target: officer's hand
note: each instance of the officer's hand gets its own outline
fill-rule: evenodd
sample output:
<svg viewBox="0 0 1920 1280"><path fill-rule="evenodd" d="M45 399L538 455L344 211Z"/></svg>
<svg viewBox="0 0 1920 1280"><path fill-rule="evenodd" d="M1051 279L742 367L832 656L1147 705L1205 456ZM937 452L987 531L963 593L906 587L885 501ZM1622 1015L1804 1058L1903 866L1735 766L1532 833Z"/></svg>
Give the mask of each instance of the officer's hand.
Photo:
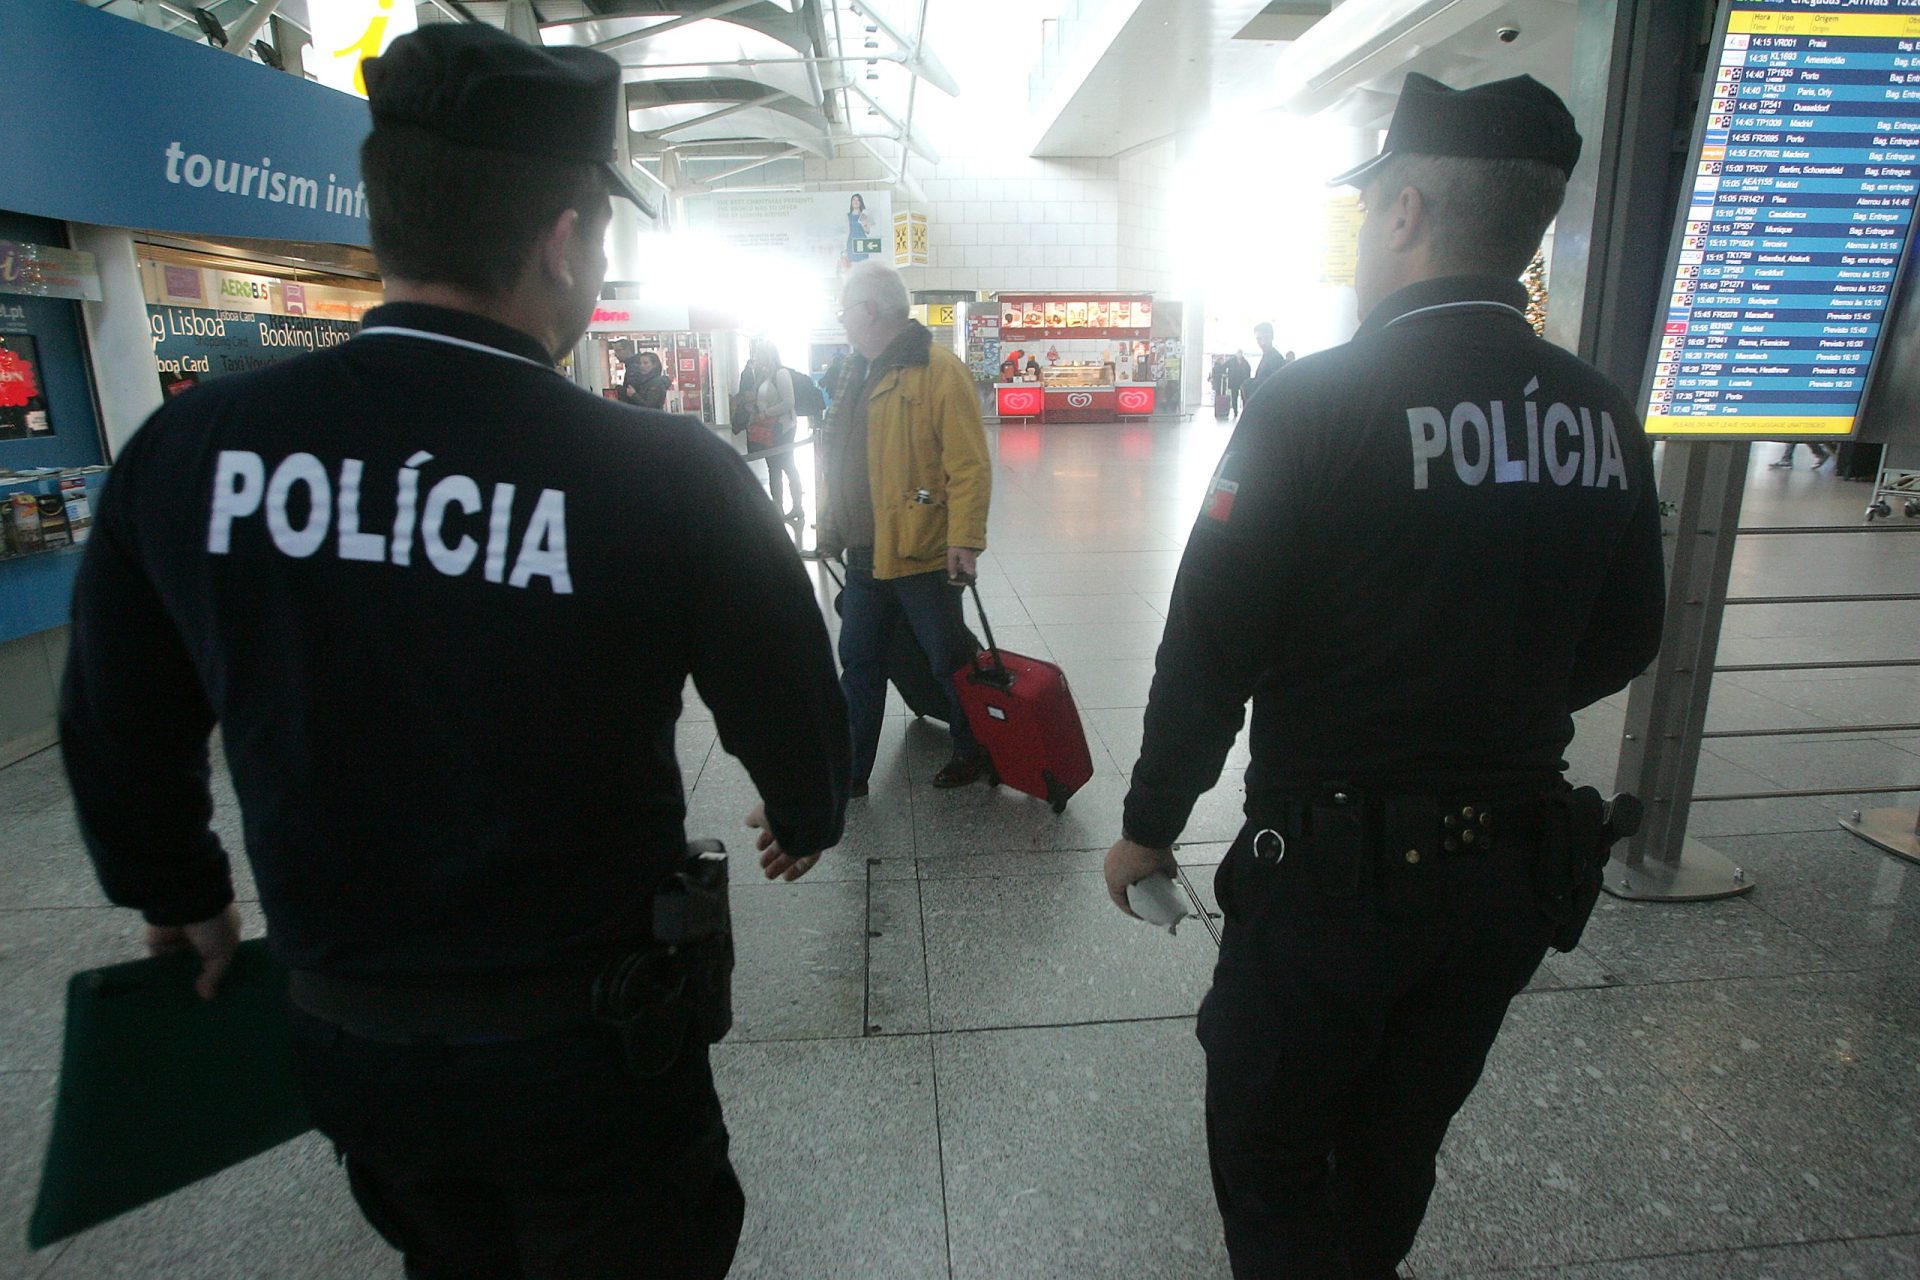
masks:
<svg viewBox="0 0 1920 1280"><path fill-rule="evenodd" d="M1123 837L1110 850L1105 861L1105 878L1110 897L1118 909L1128 916L1139 918L1131 909L1127 900L1127 891L1130 886L1158 872L1166 872L1170 877L1177 872L1177 864L1170 849L1146 846Z"/></svg>
<svg viewBox="0 0 1920 1280"><path fill-rule="evenodd" d="M957 585L971 585L977 576L977 549L963 547L949 547L947 554L947 570L949 583Z"/></svg>
<svg viewBox="0 0 1920 1280"><path fill-rule="evenodd" d="M195 984L196 993L204 1000L212 999L240 941L241 925L237 908L230 904L224 911L208 920L184 926L146 926L145 941L149 954L156 956L176 953L190 949L201 957L203 965Z"/></svg>
<svg viewBox="0 0 1920 1280"><path fill-rule="evenodd" d="M755 847L761 853L760 862L767 880L795 881L805 875L819 860L819 854L798 858L790 857L781 847L769 826L763 803L756 805L746 818L745 825L760 831Z"/></svg>

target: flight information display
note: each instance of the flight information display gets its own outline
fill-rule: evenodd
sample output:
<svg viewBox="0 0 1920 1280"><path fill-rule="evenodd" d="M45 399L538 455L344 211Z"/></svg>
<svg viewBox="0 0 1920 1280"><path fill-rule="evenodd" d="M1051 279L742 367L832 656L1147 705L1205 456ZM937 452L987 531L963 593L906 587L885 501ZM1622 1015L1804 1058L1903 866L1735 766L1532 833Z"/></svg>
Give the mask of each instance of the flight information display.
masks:
<svg viewBox="0 0 1920 1280"><path fill-rule="evenodd" d="M1852 435L1905 257L1920 188L1920 0L1733 0L1722 19L1710 99L1703 107L1691 181L1671 262L1663 323L1657 329L1645 415L1648 434L1773 439L1846 437Z"/></svg>

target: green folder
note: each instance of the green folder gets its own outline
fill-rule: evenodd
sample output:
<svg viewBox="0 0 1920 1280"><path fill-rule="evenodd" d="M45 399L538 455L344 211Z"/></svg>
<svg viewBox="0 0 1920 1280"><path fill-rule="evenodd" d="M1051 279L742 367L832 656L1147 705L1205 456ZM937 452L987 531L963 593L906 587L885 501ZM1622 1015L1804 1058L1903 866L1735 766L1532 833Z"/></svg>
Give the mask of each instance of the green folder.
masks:
<svg viewBox="0 0 1920 1280"><path fill-rule="evenodd" d="M62 1066L53 1125L36 1205L26 1233L30 1248L41 1248L178 1190L304 1133L313 1125L292 1077L285 972L258 938L241 944L214 1000L202 1002L192 987L201 963L193 954L171 955L78 973L69 981Z"/></svg>

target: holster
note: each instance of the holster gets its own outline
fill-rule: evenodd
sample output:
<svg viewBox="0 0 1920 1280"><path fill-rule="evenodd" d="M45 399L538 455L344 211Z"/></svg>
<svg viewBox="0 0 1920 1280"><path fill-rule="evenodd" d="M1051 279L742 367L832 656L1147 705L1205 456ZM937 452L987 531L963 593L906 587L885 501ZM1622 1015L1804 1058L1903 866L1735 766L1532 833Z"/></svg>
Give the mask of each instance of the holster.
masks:
<svg viewBox="0 0 1920 1280"><path fill-rule="evenodd" d="M734 965L726 852L719 840L690 841L683 863L659 886L653 901L653 941L616 959L595 979L592 1002L594 1017L619 1029L630 1068L642 1076L656 1076L671 1068L689 1041L705 1047L721 1041L732 1027L731 978Z"/></svg>
<svg viewBox="0 0 1920 1280"><path fill-rule="evenodd" d="M1575 950L1596 904L1614 836L1608 821L1607 806L1600 793L1590 786L1553 793L1542 797L1540 839L1532 870L1536 904L1553 928L1549 943L1561 953Z"/></svg>

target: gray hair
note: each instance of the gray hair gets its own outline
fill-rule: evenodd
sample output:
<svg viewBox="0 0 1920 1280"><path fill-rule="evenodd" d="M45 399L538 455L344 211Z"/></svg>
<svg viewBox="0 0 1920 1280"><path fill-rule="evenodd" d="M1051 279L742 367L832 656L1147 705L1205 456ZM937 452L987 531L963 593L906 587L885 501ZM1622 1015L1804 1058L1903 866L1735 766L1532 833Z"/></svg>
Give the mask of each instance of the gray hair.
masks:
<svg viewBox="0 0 1920 1280"><path fill-rule="evenodd" d="M868 260L855 265L848 274L842 293L843 304L850 305L861 302L871 302L880 317L905 319L911 312L910 296L905 280L896 270L881 263Z"/></svg>
<svg viewBox="0 0 1920 1280"><path fill-rule="evenodd" d="M1559 167L1537 160L1475 158L1403 153L1391 156L1366 188L1377 199L1391 200L1405 187L1420 191L1433 247L1435 266L1448 273L1480 272L1517 277L1527 268L1565 198L1567 181Z"/></svg>

